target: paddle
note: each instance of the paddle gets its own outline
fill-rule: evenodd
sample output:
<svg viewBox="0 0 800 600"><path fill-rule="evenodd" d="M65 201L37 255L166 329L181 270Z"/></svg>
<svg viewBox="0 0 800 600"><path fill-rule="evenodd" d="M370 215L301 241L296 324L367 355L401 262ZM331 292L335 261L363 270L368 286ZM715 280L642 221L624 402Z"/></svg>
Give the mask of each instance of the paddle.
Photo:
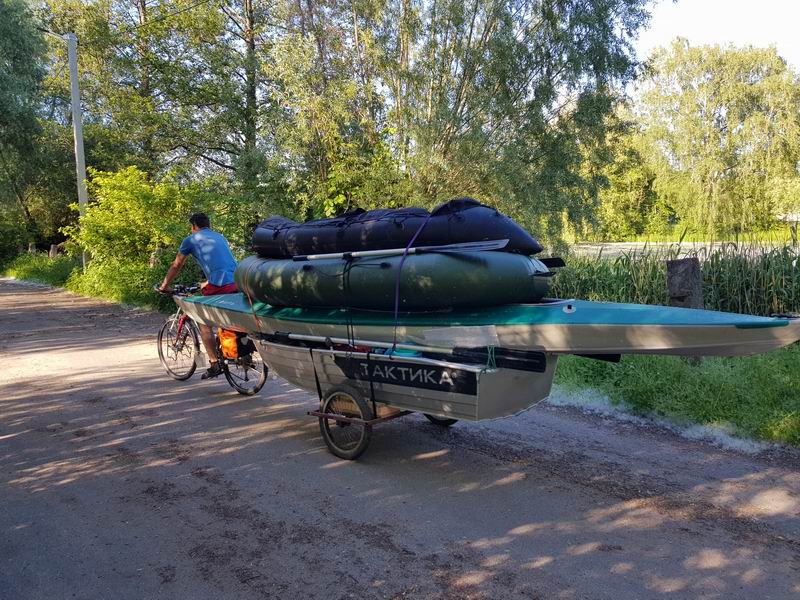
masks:
<svg viewBox="0 0 800 600"><path fill-rule="evenodd" d="M508 239L460 243L446 245L413 247L408 249L402 248L322 254L300 255L292 257L292 261L310 261L328 259L343 259L373 257L398 256L403 254L440 253L476 252L498 250L505 248L510 243Z"/></svg>

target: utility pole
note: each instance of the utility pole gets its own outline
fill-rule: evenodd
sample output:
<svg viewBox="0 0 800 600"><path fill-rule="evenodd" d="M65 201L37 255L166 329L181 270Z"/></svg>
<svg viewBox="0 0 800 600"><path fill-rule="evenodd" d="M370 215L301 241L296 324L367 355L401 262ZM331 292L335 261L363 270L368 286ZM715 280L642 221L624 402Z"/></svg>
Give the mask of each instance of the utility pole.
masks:
<svg viewBox="0 0 800 600"><path fill-rule="evenodd" d="M86 186L86 173L82 125L82 115L80 99L77 59L77 36L73 33L67 33L63 37L68 42L68 56L70 77L71 99L71 106L76 166L79 212L82 218L85 214L88 201L88 194ZM86 255L85 250L82 254L82 263L84 271L86 266Z"/></svg>

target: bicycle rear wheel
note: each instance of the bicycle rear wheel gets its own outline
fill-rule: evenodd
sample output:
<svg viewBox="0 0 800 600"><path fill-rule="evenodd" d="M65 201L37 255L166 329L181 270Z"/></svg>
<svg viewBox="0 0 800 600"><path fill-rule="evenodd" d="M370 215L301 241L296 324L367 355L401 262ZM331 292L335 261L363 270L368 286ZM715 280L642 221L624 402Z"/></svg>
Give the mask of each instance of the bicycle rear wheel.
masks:
<svg viewBox="0 0 800 600"><path fill-rule="evenodd" d="M170 318L164 324L159 331L157 340L159 359L166 372L173 378L180 381L189 379L194 373L196 369L196 358L199 352L199 336L192 322L186 318L181 328L180 319Z"/></svg>
<svg viewBox="0 0 800 600"><path fill-rule="evenodd" d="M248 396L256 394L262 388L266 381L268 372L268 368L261 358L257 351L232 360L224 360L224 370L225 376L228 382L238 393Z"/></svg>

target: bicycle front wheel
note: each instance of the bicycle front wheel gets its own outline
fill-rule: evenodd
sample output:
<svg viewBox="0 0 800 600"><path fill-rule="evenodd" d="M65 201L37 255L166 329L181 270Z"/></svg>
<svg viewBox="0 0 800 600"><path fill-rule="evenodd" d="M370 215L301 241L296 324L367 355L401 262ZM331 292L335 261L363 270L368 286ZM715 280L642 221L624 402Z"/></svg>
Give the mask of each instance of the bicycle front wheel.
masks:
<svg viewBox="0 0 800 600"><path fill-rule="evenodd" d="M166 372L173 378L180 381L189 379L194 373L196 369L196 358L199 352L199 337L195 328L189 319L185 319L181 326L180 319L170 318L164 324L159 331L157 340L159 359Z"/></svg>
<svg viewBox="0 0 800 600"><path fill-rule="evenodd" d="M266 381L268 372L268 368L261 358L257 351L233 360L225 360L225 366L224 373L228 382L238 393L248 396L256 394L262 388Z"/></svg>

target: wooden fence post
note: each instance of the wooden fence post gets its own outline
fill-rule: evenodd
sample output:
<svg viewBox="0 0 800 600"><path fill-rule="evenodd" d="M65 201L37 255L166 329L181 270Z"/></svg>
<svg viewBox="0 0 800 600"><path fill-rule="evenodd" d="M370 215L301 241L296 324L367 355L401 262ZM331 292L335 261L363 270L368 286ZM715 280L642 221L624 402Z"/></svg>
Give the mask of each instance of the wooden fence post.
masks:
<svg viewBox="0 0 800 600"><path fill-rule="evenodd" d="M701 267L698 257L691 257L667 261L667 286L671 306L699 309L703 308L701 276Z"/></svg>
<svg viewBox="0 0 800 600"><path fill-rule="evenodd" d="M691 257L666 261L667 271L667 286L670 304L672 306L696 309L702 309L704 305L702 293L702 278L700 260L696 257ZM701 359L698 355L686 358L692 365L700 365Z"/></svg>

